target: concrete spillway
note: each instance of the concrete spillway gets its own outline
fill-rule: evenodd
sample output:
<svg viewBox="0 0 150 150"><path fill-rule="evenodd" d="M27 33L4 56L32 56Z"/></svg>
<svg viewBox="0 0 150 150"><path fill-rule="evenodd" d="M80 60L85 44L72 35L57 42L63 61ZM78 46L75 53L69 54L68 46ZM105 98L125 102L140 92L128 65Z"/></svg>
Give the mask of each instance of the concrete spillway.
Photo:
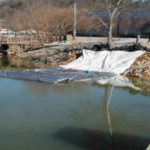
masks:
<svg viewBox="0 0 150 150"><path fill-rule="evenodd" d="M137 51L133 52L119 51L102 51L98 52L87 50L83 50L83 54L80 58L65 66L62 66L66 69L71 68L73 69L84 70L96 71L101 72L107 72L111 73L120 74L122 73L131 66L138 57L145 53L145 51Z"/></svg>
<svg viewBox="0 0 150 150"><path fill-rule="evenodd" d="M79 58L71 63L65 66L59 67L54 67L43 69L36 69L20 71L21 72L13 71L0 71L0 77L11 78L34 81L50 83L59 83L71 81L95 81L101 84L113 84L117 86L126 86L137 89L131 82L127 79L118 75L119 74L123 72L131 66L131 65L136 59L138 57L145 53L145 51L128 52L122 51L104 51L98 52L87 50L83 50L83 55ZM84 70L89 70L93 72L89 72ZM75 70L70 70L70 68L73 69L77 69Z"/></svg>

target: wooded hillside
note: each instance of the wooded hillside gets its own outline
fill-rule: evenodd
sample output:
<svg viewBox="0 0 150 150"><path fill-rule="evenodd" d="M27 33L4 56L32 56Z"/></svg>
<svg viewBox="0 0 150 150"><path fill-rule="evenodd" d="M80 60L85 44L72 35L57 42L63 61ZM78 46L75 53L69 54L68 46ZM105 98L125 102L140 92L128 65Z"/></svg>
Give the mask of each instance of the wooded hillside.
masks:
<svg viewBox="0 0 150 150"><path fill-rule="evenodd" d="M44 31L50 33L50 35L56 35L65 34L72 31L73 17L73 0L6 0L0 2L0 18L5 20L4 24L6 28L16 31L27 30L33 29L39 31ZM77 12L77 32L89 34L94 33L101 34L100 28L102 28L104 34L104 27L101 21L103 19L107 22L107 18L102 15L104 9L103 4L103 0L76 0L78 8ZM115 30L119 36L119 32L120 31L122 35L128 34L130 26L133 25L133 21L137 20L136 15L134 11L133 15L124 15L122 14L117 16L120 17L120 15L122 20L116 19ZM139 2L133 3L129 0L127 0L129 4L128 5L128 10L129 8L131 13L135 5L136 6L145 6L149 5L150 1L149 0L144 3ZM136 26L140 29L145 26L147 27L149 23L149 17L141 19L138 26L136 21ZM102 12L97 15L92 16L90 12L95 12L100 10ZM123 10L127 9L125 5L121 9ZM121 29L122 27L125 31L125 34ZM114 5L116 1L114 0Z"/></svg>

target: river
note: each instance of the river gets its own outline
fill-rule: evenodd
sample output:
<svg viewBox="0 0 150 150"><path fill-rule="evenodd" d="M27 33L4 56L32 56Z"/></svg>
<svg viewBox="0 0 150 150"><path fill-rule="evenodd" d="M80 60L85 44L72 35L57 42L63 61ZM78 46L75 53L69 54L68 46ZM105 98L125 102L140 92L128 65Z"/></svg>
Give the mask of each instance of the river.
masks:
<svg viewBox="0 0 150 150"><path fill-rule="evenodd" d="M59 84L57 85L34 82L0 78L0 149L3 150L74 150L145 150L150 143L150 90L139 91L129 88L114 87L111 100L108 108L109 97L111 89L111 85L103 85L93 82L79 82L64 84Z"/></svg>

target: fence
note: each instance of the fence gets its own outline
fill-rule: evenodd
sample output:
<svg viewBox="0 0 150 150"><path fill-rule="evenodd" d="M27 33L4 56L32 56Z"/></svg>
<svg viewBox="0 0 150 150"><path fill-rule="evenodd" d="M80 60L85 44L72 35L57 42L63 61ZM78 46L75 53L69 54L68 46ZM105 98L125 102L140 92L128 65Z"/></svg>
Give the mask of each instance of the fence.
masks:
<svg viewBox="0 0 150 150"><path fill-rule="evenodd" d="M50 36L46 34L27 35L23 34L25 35L17 35L14 37L4 36L0 36L0 44L48 44L52 42L56 41L56 37L54 36Z"/></svg>

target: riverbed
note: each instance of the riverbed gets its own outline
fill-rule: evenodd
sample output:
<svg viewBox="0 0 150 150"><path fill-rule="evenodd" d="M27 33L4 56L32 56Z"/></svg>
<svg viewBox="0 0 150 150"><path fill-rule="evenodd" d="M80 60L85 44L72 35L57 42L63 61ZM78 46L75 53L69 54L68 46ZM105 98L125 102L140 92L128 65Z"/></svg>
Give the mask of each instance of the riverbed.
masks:
<svg viewBox="0 0 150 150"><path fill-rule="evenodd" d="M150 143L150 90L146 88L147 89L136 90L130 87L115 87L112 93L111 100L110 98L112 86L108 84L102 85L96 82L72 82L65 84L51 84L28 81L15 80L15 79L0 78L0 149L5 150L51 150L127 150L145 150ZM144 87L145 83L140 83L140 88ZM138 86L137 82L134 81Z"/></svg>

